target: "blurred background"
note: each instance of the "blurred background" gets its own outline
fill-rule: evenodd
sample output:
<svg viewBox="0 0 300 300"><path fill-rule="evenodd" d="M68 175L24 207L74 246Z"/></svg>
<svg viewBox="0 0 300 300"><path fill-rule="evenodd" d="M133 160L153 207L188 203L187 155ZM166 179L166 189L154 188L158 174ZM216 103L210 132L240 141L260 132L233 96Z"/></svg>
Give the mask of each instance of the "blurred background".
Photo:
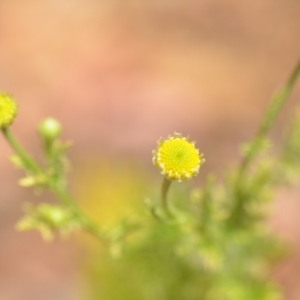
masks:
<svg viewBox="0 0 300 300"><path fill-rule="evenodd" d="M75 145L70 151L73 167L71 178L71 188L81 203L90 202L91 207L101 207L98 217L110 221L113 215L122 211L127 206L118 202L122 194L136 192L135 198L142 202L147 195L147 186L159 181L159 175L151 163L151 152L160 136L164 137L175 131L191 136L205 156L207 161L193 184L199 185L209 172L220 174L239 159L238 145L254 134L271 95L286 79L300 55L300 2L296 0L229 1L213 0L200 1L188 0L143 0L111 1L85 0L28 1L2 0L0 4L0 89L13 94L19 103L20 109L13 130L27 148L39 157L39 142L36 137L35 129L40 120L48 116L53 116L60 120L64 129L63 137L72 139ZM22 205L27 201L38 203L41 199L34 196L31 190L24 190L16 185L21 173L15 170L8 161L10 150L4 140L0 138L0 300L62 300L85 299L80 292L85 289L80 268L88 251L74 240L45 243L37 233L17 233L13 227L23 214ZM300 229L298 220L300 216L299 190L281 190L274 205L274 214L269 225L291 244L291 253L288 259L275 268L273 278L283 286L286 300L300 299ZM271 134L277 144L284 131L283 125L291 116L300 97L300 84L298 84ZM52 199L47 193L42 199ZM120 193L113 191L117 185ZM134 181L136 177L140 178L138 184Z"/></svg>

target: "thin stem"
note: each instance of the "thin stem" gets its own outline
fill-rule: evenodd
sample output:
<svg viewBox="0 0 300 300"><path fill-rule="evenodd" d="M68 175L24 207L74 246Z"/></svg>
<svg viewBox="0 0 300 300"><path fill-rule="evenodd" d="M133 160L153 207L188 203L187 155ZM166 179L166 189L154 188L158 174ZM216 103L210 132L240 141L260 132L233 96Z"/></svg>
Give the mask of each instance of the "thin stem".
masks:
<svg viewBox="0 0 300 300"><path fill-rule="evenodd" d="M286 101L291 93L296 82L300 74L300 59L292 72L285 85L272 97L271 101L267 110L267 112L257 133L257 136L264 136L268 133L276 119Z"/></svg>
<svg viewBox="0 0 300 300"><path fill-rule="evenodd" d="M236 187L236 201L235 206L229 219L229 222L235 224L236 220L243 220L245 216L244 215L244 204L247 200L245 198L245 194L243 190L243 185L248 168L258 152L261 144L271 129L278 116L282 109L284 105L287 101L291 93L300 74L300 59L296 66L293 70L285 85L276 93L272 97L263 119L251 144L251 151L246 155L244 157L240 165L239 169L235 189Z"/></svg>
<svg viewBox="0 0 300 300"><path fill-rule="evenodd" d="M14 137L9 129L10 128L2 128L2 132L5 138L14 151L17 153L24 163L29 170L36 173L42 173L43 171L42 169L27 152L18 142Z"/></svg>
<svg viewBox="0 0 300 300"><path fill-rule="evenodd" d="M262 140L266 137L273 125L284 105L287 101L289 97L300 74L300 59L296 66L293 70L285 85L276 93L272 97L263 119L261 124L253 140L253 150L246 156L244 158L240 166L240 173L243 173L248 167L248 166L256 154L257 149Z"/></svg>
<svg viewBox="0 0 300 300"><path fill-rule="evenodd" d="M164 178L162 184L161 194L162 204L167 214L172 217L173 215L172 210L171 212L170 204L167 197L168 193L171 183L172 182L165 177Z"/></svg>
<svg viewBox="0 0 300 300"><path fill-rule="evenodd" d="M47 186L58 199L72 212L74 216L80 223L84 229L102 241L108 242L100 231L98 226L94 222L84 215L80 209L76 204L72 197L65 188L59 181L55 180L49 180ZM9 129L10 128L2 128L2 132L5 138L9 144L12 148L22 160L26 167L28 169L32 172L38 174L44 173L44 171L34 159L27 152L18 142L14 137Z"/></svg>
<svg viewBox="0 0 300 300"><path fill-rule="evenodd" d="M98 226L89 218L85 215L83 213L80 208L76 205L76 203L70 194L62 187L58 184L53 183L49 187L50 189L57 198L61 200L61 202L73 212L74 216L80 223L85 230L93 235L99 239L103 242L107 242L107 240L101 232Z"/></svg>

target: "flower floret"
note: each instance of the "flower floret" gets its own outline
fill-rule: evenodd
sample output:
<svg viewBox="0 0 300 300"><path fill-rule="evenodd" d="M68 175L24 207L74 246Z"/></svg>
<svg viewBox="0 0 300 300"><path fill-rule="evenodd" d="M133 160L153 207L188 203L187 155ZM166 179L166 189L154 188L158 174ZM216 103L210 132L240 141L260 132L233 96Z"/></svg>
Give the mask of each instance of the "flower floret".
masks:
<svg viewBox="0 0 300 300"><path fill-rule="evenodd" d="M157 149L153 151L153 163L161 170L161 174L165 176L167 179L172 180L180 181L189 179L197 175L199 171L200 167L204 162L203 154L199 154L199 150L195 146L195 142L190 142L188 137L182 137L182 135L175 132L173 136L169 136L166 140L160 139L157 145Z"/></svg>

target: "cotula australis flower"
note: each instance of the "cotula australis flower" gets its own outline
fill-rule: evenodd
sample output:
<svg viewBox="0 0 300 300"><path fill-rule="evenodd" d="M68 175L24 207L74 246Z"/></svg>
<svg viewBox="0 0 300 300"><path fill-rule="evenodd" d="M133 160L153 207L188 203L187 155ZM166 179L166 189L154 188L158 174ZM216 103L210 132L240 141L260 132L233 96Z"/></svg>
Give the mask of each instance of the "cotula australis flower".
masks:
<svg viewBox="0 0 300 300"><path fill-rule="evenodd" d="M157 144L157 149L153 151L153 164L157 166L161 170L161 174L165 176L169 180L173 180L180 181L189 179L196 176L198 174L200 167L205 161L204 157L195 146L195 142L190 142L188 138L184 137L178 133L174 133L174 136L169 136L166 140L160 139Z"/></svg>
<svg viewBox="0 0 300 300"><path fill-rule="evenodd" d="M15 101L10 95L3 93L1 93L0 96L0 128L2 129L7 127L11 125L15 118L17 114L17 109L18 109L17 105Z"/></svg>

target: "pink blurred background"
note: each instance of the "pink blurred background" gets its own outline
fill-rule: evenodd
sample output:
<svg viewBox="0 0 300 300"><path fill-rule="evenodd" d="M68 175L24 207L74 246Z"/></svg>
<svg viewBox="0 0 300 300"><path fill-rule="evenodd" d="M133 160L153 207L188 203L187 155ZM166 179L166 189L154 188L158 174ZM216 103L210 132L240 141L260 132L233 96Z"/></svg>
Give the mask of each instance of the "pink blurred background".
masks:
<svg viewBox="0 0 300 300"><path fill-rule="evenodd" d="M151 163L151 152L158 138L177 131L190 136L205 154L207 161L197 182L211 172L222 173L230 163L238 160L238 144L252 137L272 93L284 82L300 55L300 2L295 0L231 1L211 0L207 1L179 0L148 1L144 0L110 1L84 0L29 1L1 0L0 5L0 89L12 93L19 102L20 112L12 129L27 148L39 155L39 146L34 129L41 119L53 115L62 122L65 136L76 142L70 153L76 173L76 162L83 162L86 157L97 155L134 159L143 164L150 173L154 173ZM31 191L19 188L16 183L20 175L9 163L7 157L11 152L4 140L0 138L0 178L0 300L60 300L77 299L78 280L75 262L80 254L72 242L57 241L46 245L36 233L17 234L13 226L22 214L22 203L27 200L37 201ZM275 270L274 276L283 286L287 300L300 300L300 232L298 220L300 216L299 189L292 192L281 191L274 207L275 215L270 225L292 244L292 256ZM271 135L277 142L280 138L283 124L291 115L300 96L300 84L298 84Z"/></svg>

